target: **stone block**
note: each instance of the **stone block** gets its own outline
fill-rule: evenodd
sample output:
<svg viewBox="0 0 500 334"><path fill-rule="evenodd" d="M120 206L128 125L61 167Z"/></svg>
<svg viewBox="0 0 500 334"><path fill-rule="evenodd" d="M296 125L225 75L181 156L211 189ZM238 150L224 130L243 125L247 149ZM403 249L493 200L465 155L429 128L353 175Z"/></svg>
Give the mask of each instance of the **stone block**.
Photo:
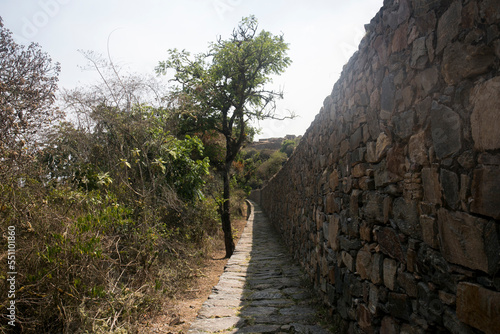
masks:
<svg viewBox="0 0 500 334"><path fill-rule="evenodd" d="M442 66L441 67L443 76L447 84L451 85L455 85L467 78L473 77L482 74L487 73L490 67L496 59L493 49L483 46L468 45L457 42L446 47L444 51Z"/></svg>
<svg viewBox="0 0 500 334"><path fill-rule="evenodd" d="M338 236L340 229L340 217L335 214L330 216L329 217L328 238L328 242L330 247L335 251L339 250L339 245Z"/></svg>
<svg viewBox="0 0 500 334"><path fill-rule="evenodd" d="M369 166L369 165L365 163L361 163L354 166L351 172L351 175L354 177L359 178L364 176Z"/></svg>
<svg viewBox="0 0 500 334"><path fill-rule="evenodd" d="M380 119L389 119L394 109L395 105L395 98L394 100L395 92L394 78L391 74L384 77L382 83L380 101L381 106L381 110Z"/></svg>
<svg viewBox="0 0 500 334"><path fill-rule="evenodd" d="M383 270L383 259L384 261L383 255L379 253L375 253L372 257L372 263L370 277L371 282L375 284L381 284L383 280L382 276Z"/></svg>
<svg viewBox="0 0 500 334"><path fill-rule="evenodd" d="M339 174L337 169L333 170L329 177L329 186L331 191L332 191L336 190L339 184Z"/></svg>
<svg viewBox="0 0 500 334"><path fill-rule="evenodd" d="M353 256L352 258L351 254L345 251L342 251L341 255L342 257L342 261L348 270L352 272L355 272L355 265L354 267L355 262Z"/></svg>
<svg viewBox="0 0 500 334"><path fill-rule="evenodd" d="M385 156L391 145L391 140L386 134L382 132L378 137L376 143L376 152L375 150L376 161L380 161Z"/></svg>
<svg viewBox="0 0 500 334"><path fill-rule="evenodd" d="M376 142L367 142L367 150L366 154L367 154L366 158L367 162L373 163L377 162L376 151Z"/></svg>
<svg viewBox="0 0 500 334"><path fill-rule="evenodd" d="M453 39L453 38L457 36L459 32L459 27L461 20L462 3L458 1L454 1L450 6L447 11L443 14L439 20L437 30L437 42L436 53L440 53Z"/></svg>
<svg viewBox="0 0 500 334"><path fill-rule="evenodd" d="M385 227L379 229L376 233L378 242L380 247L380 249L383 253L404 263L406 263L405 252L404 254L403 248L400 242L399 237L394 229Z"/></svg>
<svg viewBox="0 0 500 334"><path fill-rule="evenodd" d="M436 219L430 216L426 215L420 215L420 223L422 231L422 237L423 241L431 247L435 249L439 249L438 229Z"/></svg>
<svg viewBox="0 0 500 334"><path fill-rule="evenodd" d="M431 110L431 130L433 146L437 157L441 159L445 158L454 153L458 152L462 147L462 123L458 114L449 107L433 102Z"/></svg>
<svg viewBox="0 0 500 334"><path fill-rule="evenodd" d="M415 114L414 110L410 109L410 110L404 112L393 117L394 131L396 135L402 139L406 139L410 137L413 133L413 128L415 124Z"/></svg>
<svg viewBox="0 0 500 334"><path fill-rule="evenodd" d="M356 316L358 324L363 331L364 333L369 334L374 333L374 328L372 324L373 318L373 317L369 310L367 306L363 304L359 304L357 308Z"/></svg>
<svg viewBox="0 0 500 334"><path fill-rule="evenodd" d="M411 297L416 298L418 293L417 288L417 283L413 275L409 273L405 272L399 272L397 276L397 281L399 286L405 291L407 295Z"/></svg>
<svg viewBox="0 0 500 334"><path fill-rule="evenodd" d="M370 252L370 251L365 248L362 248L362 249L358 251L356 258L356 271L361 278L362 279L370 279L371 272L372 266L371 267L372 261L372 256Z"/></svg>
<svg viewBox="0 0 500 334"><path fill-rule="evenodd" d="M421 37L416 39L413 43L412 47L412 51L410 61L410 66L415 69L422 70L424 69L429 59L428 60L428 55L426 45L426 39L425 37Z"/></svg>
<svg viewBox="0 0 500 334"><path fill-rule="evenodd" d="M424 201L435 204L441 205L441 190L439 180L439 174L435 168L423 168L421 173L423 185L424 195Z"/></svg>
<svg viewBox="0 0 500 334"><path fill-rule="evenodd" d="M500 219L500 167L496 166L486 166L475 170L474 170L471 190L472 196L471 211L477 213L497 219Z"/></svg>
<svg viewBox="0 0 500 334"><path fill-rule="evenodd" d="M380 334L398 334L400 333L400 329L398 323L394 318L389 316L385 316L381 321Z"/></svg>
<svg viewBox="0 0 500 334"><path fill-rule="evenodd" d="M373 191L365 193L364 205L363 208L365 218L369 221L376 221L383 222L383 203L384 197L378 193Z"/></svg>
<svg viewBox="0 0 500 334"><path fill-rule="evenodd" d="M498 107L500 103L500 76L497 76L483 83L477 85L473 90L471 96L471 101L473 106L473 110L471 117L472 136L474 141L474 145L477 150L492 150L500 148L500 115L498 111Z"/></svg>
<svg viewBox="0 0 500 334"><path fill-rule="evenodd" d="M450 262L464 266L471 269L481 270L490 274L494 273L498 270L500 258L500 245L495 222L475 217L463 212L451 212L441 207L438 212L438 223L439 235L441 242L440 249L445 259Z"/></svg>
<svg viewBox="0 0 500 334"><path fill-rule="evenodd" d="M396 289L396 274L398 269L398 265L396 261L392 259L386 258L383 263L383 265L384 285L388 288L393 291Z"/></svg>
<svg viewBox="0 0 500 334"><path fill-rule="evenodd" d="M402 232L408 236L418 239L422 239L422 234L421 227L419 223L419 215L416 201L406 201L403 197L399 197L393 201L393 211L394 219L397 225Z"/></svg>
<svg viewBox="0 0 500 334"><path fill-rule="evenodd" d="M445 201L449 207L455 210L458 208L459 202L459 184L458 177L455 173L445 169L441 169L440 174L441 184L444 196Z"/></svg>
<svg viewBox="0 0 500 334"><path fill-rule="evenodd" d="M498 333L500 326L500 292L493 291L472 283L462 282L458 284L457 291L457 311L456 313L459 320L488 334Z"/></svg>
<svg viewBox="0 0 500 334"><path fill-rule="evenodd" d="M426 146L426 131L421 131L416 134L410 137L409 142L408 151L409 149L409 157L412 164L416 164L422 166L428 165L428 157L427 155L428 149Z"/></svg>
<svg viewBox="0 0 500 334"><path fill-rule="evenodd" d="M436 67L432 67L418 73L413 84L419 87L420 95L422 97L429 96L433 92L437 85L439 81L439 76L440 74Z"/></svg>

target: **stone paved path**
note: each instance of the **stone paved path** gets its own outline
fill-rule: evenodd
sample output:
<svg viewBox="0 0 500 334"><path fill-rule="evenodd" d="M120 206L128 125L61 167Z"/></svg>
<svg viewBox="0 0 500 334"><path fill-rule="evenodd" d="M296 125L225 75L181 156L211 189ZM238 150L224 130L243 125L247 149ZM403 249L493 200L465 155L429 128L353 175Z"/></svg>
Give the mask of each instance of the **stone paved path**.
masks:
<svg viewBox="0 0 500 334"><path fill-rule="evenodd" d="M214 287L212 293L202 307L197 318L192 324L188 334L204 333L312 333L325 334L332 333L320 325L320 317L312 291L303 284L304 277L300 268L293 260L282 243L280 238L260 209L255 203L251 203L252 210L246 226L233 255L229 260L224 272L221 276L218 285Z"/></svg>

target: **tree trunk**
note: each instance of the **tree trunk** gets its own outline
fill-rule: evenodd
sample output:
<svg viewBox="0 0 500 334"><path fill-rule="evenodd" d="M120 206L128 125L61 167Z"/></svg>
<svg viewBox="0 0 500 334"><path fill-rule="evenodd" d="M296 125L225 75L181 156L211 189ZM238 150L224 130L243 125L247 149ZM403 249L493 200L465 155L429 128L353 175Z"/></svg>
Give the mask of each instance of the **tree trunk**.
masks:
<svg viewBox="0 0 500 334"><path fill-rule="evenodd" d="M229 178L230 172L230 164L226 164L223 174L224 187L223 192L223 203L221 215L222 226L224 234L225 247L226 251L226 258L229 258L233 254L235 247L232 234L231 222L230 217L230 182Z"/></svg>

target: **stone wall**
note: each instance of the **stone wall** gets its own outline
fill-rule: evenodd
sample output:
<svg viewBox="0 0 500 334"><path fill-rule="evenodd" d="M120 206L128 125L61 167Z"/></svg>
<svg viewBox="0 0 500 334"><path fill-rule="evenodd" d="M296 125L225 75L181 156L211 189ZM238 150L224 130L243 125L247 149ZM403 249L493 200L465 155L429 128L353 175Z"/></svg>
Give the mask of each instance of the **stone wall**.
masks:
<svg viewBox="0 0 500 334"><path fill-rule="evenodd" d="M283 168L255 198L260 199L263 208L278 227L292 251L310 275L327 304L346 321L350 332L381 333L451 332L456 333L498 333L500 326L500 8L498 0L389 0L366 28L366 35L350 61L293 155Z"/></svg>

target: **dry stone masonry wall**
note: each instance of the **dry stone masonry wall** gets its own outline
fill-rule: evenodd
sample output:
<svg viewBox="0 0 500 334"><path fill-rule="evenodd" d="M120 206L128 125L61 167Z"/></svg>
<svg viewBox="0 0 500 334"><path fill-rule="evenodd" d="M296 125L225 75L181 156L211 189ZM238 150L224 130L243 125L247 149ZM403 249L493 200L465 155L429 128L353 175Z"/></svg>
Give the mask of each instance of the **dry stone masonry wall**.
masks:
<svg viewBox="0 0 500 334"><path fill-rule="evenodd" d="M263 208L282 233L290 248L309 274L328 305L345 320L351 333L418 333L429 332L474 333L500 333L500 323L500 4L498 0L389 0L366 28L366 34L317 116L294 153L282 169L258 195Z"/></svg>

